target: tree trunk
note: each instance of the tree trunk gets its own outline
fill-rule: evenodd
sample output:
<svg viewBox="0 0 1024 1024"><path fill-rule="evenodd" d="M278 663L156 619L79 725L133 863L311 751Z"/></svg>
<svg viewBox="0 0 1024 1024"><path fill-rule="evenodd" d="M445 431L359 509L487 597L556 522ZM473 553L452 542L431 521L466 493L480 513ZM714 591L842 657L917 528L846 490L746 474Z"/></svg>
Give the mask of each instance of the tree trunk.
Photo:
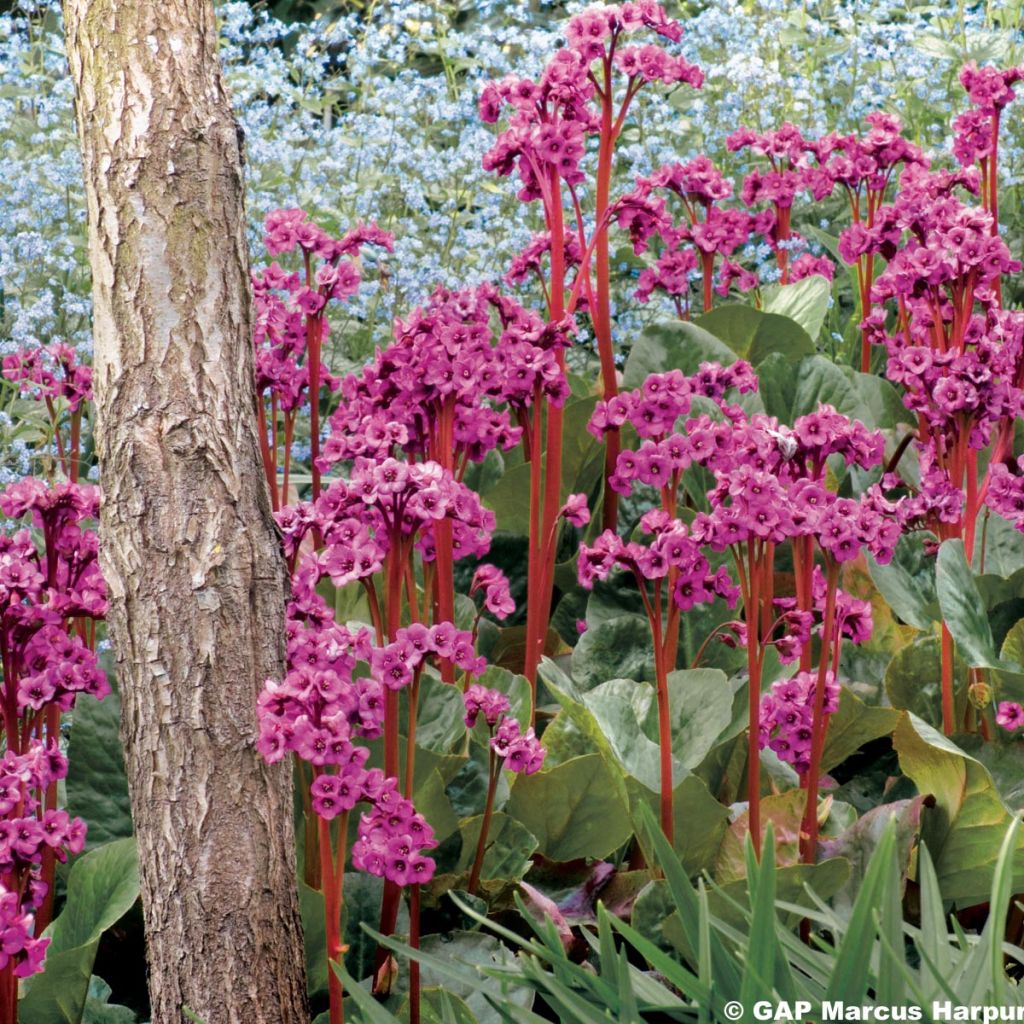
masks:
<svg viewBox="0 0 1024 1024"><path fill-rule="evenodd" d="M215 15L208 0L65 0L66 43L74 84L87 194L94 303L96 434L102 484L101 561L110 592L110 625L123 703L122 730L140 862L154 1024L180 1024L186 1007L208 1024L299 1024L308 1020L296 885L289 767L268 768L255 751L257 693L265 678L283 676L284 609L288 584L261 464L254 424L254 377L240 139L217 64Z"/></svg>

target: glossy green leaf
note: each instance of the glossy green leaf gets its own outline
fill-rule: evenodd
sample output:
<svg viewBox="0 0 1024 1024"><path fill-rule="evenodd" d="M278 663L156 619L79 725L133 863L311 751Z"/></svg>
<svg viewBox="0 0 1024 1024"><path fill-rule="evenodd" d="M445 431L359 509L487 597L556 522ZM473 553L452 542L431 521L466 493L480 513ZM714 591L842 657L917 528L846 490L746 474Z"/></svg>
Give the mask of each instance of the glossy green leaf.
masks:
<svg viewBox="0 0 1024 1024"><path fill-rule="evenodd" d="M521 878L529 868L531 855L538 849L538 840L528 828L508 814L498 812L492 816L486 840L481 879L495 879L508 880ZM456 867L457 872L469 871L473 864L483 818L482 814L460 822L462 840L461 854Z"/></svg>
<svg viewBox="0 0 1024 1024"><path fill-rule="evenodd" d="M770 355L781 356L792 363L814 353L813 341L804 328L788 316L762 311L745 304L726 304L716 308L696 321L697 326L711 333L725 343L737 356L746 360L756 367Z"/></svg>
<svg viewBox="0 0 1024 1024"><path fill-rule="evenodd" d="M920 533L903 535L898 542L893 560L885 565L880 565L871 557L868 561L871 578L895 614L905 622L920 630L930 631L932 627L941 617L935 583L934 559L924 553L924 539Z"/></svg>
<svg viewBox="0 0 1024 1024"><path fill-rule="evenodd" d="M906 713L894 733L894 743L902 769L914 782L921 794L935 796L935 810L926 810L922 817L922 838L927 843L944 898L968 905L987 899L1000 846L1011 818L987 769L940 733L916 717ZM1024 882L1024 850L1018 849L1014 862L1018 888Z"/></svg>
<svg viewBox="0 0 1024 1024"><path fill-rule="evenodd" d="M823 276L814 274L792 284L780 285L770 285L763 289L763 312L770 314L777 314L790 319L800 325L812 341L817 340L825 320L831 299L831 283Z"/></svg>
<svg viewBox="0 0 1024 1024"><path fill-rule="evenodd" d="M518 777L512 787L508 813L528 829L537 839L539 852L550 860L565 861L586 857L601 859L609 855L626 841L632 832L629 814L610 777L610 770L599 754L591 754L567 761L548 770Z"/></svg>
<svg viewBox="0 0 1024 1024"><path fill-rule="evenodd" d="M120 702L116 689L101 702L88 695L77 699L73 715L68 754L69 763L66 788L69 813L83 818L88 823L87 848L97 847L133 834L130 802L119 733L120 721Z"/></svg>
<svg viewBox="0 0 1024 1024"><path fill-rule="evenodd" d="M841 687L838 709L829 718L825 747L822 759L822 772L829 772L859 750L864 744L892 733L899 721L899 712L893 709L867 705L847 688Z"/></svg>
<svg viewBox="0 0 1024 1024"><path fill-rule="evenodd" d="M126 838L98 847L77 860L69 873L66 907L45 932L52 939L47 949L43 973L24 980L18 1016L20 1024L79 1024L84 1008L101 935L129 911L139 895L138 863L134 838Z"/></svg>
<svg viewBox="0 0 1024 1024"><path fill-rule="evenodd" d="M936 587L943 618L957 646L958 652L970 667L1009 668L1016 671L1017 666L1006 666L997 654L985 605L979 592L975 577L966 560L962 541L956 539L943 542L939 549L936 566Z"/></svg>
<svg viewBox="0 0 1024 1024"><path fill-rule="evenodd" d="M651 373L662 373L678 368L687 374L695 373L702 362L710 361L728 365L736 360L736 353L726 344L709 331L691 322L671 320L656 322L646 327L633 345L625 365L623 383L625 388L637 388Z"/></svg>
<svg viewBox="0 0 1024 1024"><path fill-rule="evenodd" d="M654 680L654 666L650 627L646 619L638 615L627 615L604 621L588 629L581 635L572 655L572 676L577 689L587 691L611 679Z"/></svg>

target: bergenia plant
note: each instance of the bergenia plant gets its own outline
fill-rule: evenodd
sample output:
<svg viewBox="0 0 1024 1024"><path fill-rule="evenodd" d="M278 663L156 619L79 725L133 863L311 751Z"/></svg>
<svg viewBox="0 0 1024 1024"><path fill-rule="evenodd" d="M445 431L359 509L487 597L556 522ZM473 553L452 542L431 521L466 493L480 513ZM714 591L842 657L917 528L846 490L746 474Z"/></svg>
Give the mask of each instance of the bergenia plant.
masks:
<svg viewBox="0 0 1024 1024"><path fill-rule="evenodd" d="M61 743L61 717L72 709L80 693L103 699L111 689L94 653L96 621L106 614L106 591L96 560L97 538L88 525L98 514L98 492L94 487L65 483L52 487L30 477L0 492L0 509L7 518L8 531L0 535L0 658L2 677L4 754L0 760L0 948L0 1018L13 1021L17 1018L18 979L39 972L50 939L41 937L52 916L56 864L83 850L86 824L60 807L58 785L69 769Z"/></svg>
<svg viewBox="0 0 1024 1024"><path fill-rule="evenodd" d="M508 106L508 126L484 159L484 167L506 176L517 170L522 186L518 194L524 202L541 200L546 229L536 256L547 253L551 259L544 291L549 322L557 324L574 315L585 301L597 343L604 399L609 401L618 391L612 334L609 229L616 205L611 199L615 148L636 94L649 82L699 87L704 77L698 68L654 43L630 45L631 36L645 30L677 43L683 31L656 0L637 0L619 5L594 6L571 18L566 33L568 45L554 55L536 83L513 75L486 87L479 102L482 119L493 124ZM545 426L540 401L534 403L532 431L536 453L544 453L544 470L531 477L531 508L535 509L539 529L530 531L525 675L534 684L550 620L555 551L542 541L552 534L560 506L563 417L561 405L550 405ZM617 495L605 487L602 525L614 531L617 517ZM613 472L620 442L617 429L606 437L605 479ZM585 159L588 137L598 139L596 169ZM578 263L572 288L567 297L568 261ZM558 352L559 367L564 370L564 353ZM542 428L546 444L539 444Z"/></svg>

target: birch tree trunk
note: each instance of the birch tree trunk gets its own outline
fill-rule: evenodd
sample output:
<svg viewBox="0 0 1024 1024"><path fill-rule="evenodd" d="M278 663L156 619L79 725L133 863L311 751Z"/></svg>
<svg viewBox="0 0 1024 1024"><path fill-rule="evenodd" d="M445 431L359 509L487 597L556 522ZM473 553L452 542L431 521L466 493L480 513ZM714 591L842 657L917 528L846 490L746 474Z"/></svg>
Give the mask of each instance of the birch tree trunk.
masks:
<svg viewBox="0 0 1024 1024"><path fill-rule="evenodd" d="M154 1024L180 1024L187 1007L208 1024L303 1024L308 1021L295 873L290 776L286 766L269 769L254 750L256 695L265 678L283 675L283 618L288 582L259 457L254 421L254 375L240 139L220 73L211 0L65 0L66 38L86 180L94 303L96 429L102 488L101 561L110 592L110 626L123 701L122 729L140 863Z"/></svg>

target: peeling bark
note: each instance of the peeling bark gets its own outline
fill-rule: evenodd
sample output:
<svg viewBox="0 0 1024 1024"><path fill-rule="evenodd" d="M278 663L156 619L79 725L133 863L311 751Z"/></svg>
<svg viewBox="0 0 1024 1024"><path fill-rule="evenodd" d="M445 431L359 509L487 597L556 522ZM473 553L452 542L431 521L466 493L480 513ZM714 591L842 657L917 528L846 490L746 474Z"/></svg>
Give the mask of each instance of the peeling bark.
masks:
<svg viewBox="0 0 1024 1024"><path fill-rule="evenodd" d="M123 703L122 731L139 853L154 1024L180 1024L186 1006L208 1024L297 1024L307 1020L302 946L296 895L290 775L285 764L270 770L254 750L256 695L265 678L283 675L283 614L288 584L255 436L251 305L239 134L219 72L213 11L209 0L65 0L65 21L88 200L90 253L93 274L97 443L103 491L100 558L111 596L109 620Z"/></svg>

